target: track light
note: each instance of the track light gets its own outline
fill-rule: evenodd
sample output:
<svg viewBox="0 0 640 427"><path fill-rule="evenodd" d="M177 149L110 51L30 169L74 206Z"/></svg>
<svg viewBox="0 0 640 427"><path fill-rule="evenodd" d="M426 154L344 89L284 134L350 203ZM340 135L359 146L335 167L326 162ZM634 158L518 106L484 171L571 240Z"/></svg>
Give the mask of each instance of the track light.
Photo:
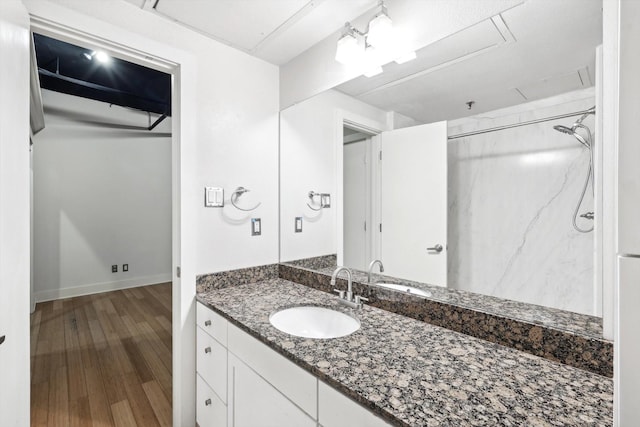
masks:
<svg viewBox="0 0 640 427"><path fill-rule="evenodd" d="M339 41L338 39L335 60L347 66L356 66L360 68L365 76L369 77L382 73L382 65L394 61L400 64L416 58L416 53L408 48L405 43L400 42L394 33L393 24L383 0L379 3L380 11L369 21L366 33L360 31L347 22Z"/></svg>
<svg viewBox="0 0 640 427"><path fill-rule="evenodd" d="M103 51L99 51L95 53L95 57L98 62L105 64L103 63L108 63L110 60L110 56L104 52Z"/></svg>
<svg viewBox="0 0 640 427"><path fill-rule="evenodd" d="M95 58L99 63L105 64L110 62L111 58L108 54L102 51L93 51L90 53L84 52L83 55L86 59L91 61Z"/></svg>

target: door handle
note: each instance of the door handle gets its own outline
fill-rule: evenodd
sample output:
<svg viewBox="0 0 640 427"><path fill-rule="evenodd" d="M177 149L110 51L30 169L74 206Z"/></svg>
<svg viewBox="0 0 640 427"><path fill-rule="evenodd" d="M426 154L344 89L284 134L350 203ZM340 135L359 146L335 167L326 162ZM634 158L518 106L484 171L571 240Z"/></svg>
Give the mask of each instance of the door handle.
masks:
<svg viewBox="0 0 640 427"><path fill-rule="evenodd" d="M0 337L0 344L4 343L6 336L4 335Z"/></svg>
<svg viewBox="0 0 640 427"><path fill-rule="evenodd" d="M441 244L437 244L433 247L426 248L428 249L426 250L437 253L441 253L443 250L444 249L442 245Z"/></svg>

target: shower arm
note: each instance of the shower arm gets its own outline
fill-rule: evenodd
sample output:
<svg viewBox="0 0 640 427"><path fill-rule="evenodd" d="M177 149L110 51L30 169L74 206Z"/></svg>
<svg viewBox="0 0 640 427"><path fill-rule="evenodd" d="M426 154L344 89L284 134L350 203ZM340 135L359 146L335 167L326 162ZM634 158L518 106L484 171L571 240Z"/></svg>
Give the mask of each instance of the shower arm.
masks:
<svg viewBox="0 0 640 427"><path fill-rule="evenodd" d="M581 125L583 120L587 117L592 114L595 115L595 106L594 106L588 110L576 121L572 127L576 126L577 125Z"/></svg>

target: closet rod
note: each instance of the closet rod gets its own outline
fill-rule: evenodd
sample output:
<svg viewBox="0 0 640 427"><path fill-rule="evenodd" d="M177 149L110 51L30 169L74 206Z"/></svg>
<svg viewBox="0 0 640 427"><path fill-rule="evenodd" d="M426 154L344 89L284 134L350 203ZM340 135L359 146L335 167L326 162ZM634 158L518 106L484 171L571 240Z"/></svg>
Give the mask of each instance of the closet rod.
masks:
<svg viewBox="0 0 640 427"><path fill-rule="evenodd" d="M582 115L590 113L595 114L595 108L591 108L589 109L572 113L568 113L549 117L532 120L524 122L490 128L476 131L474 131L448 136L448 140L456 139L465 137L497 131L534 124L566 118Z"/></svg>

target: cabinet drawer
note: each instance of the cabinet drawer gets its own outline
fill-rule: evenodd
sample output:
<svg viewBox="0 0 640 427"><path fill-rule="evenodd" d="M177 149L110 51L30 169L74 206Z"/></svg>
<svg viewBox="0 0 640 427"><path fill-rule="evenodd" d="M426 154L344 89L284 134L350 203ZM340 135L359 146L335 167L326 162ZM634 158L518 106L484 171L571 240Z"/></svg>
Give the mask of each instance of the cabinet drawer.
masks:
<svg viewBox="0 0 640 427"><path fill-rule="evenodd" d="M384 420L336 390L330 387L322 381L319 381L318 390L318 404L319 412L318 420L321 425L325 427L388 427L392 426Z"/></svg>
<svg viewBox="0 0 640 427"><path fill-rule="evenodd" d="M228 324L228 349L264 379L307 413L315 419L317 411L317 378L273 350L264 344L233 325Z"/></svg>
<svg viewBox="0 0 640 427"><path fill-rule="evenodd" d="M227 423L227 409L225 405L199 375L197 375L197 384L196 397L197 401L196 408L196 421L199 427L226 427Z"/></svg>
<svg viewBox="0 0 640 427"><path fill-rule="evenodd" d="M208 384L224 403L226 403L227 395L227 349L197 326L197 341L196 345L197 349L197 360L196 370L203 380Z"/></svg>
<svg viewBox="0 0 640 427"><path fill-rule="evenodd" d="M203 331L213 337L224 346L227 347L227 320L204 305L199 302L196 304L197 308L196 317L197 325L201 327Z"/></svg>

